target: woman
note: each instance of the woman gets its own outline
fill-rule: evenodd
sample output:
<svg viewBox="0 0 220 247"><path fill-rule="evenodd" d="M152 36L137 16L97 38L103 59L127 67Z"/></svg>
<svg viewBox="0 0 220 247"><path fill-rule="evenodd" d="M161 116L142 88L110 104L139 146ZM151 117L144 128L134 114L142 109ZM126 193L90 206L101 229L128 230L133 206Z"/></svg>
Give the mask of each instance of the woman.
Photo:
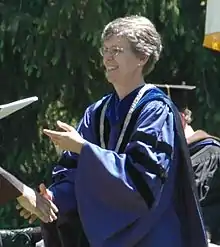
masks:
<svg viewBox="0 0 220 247"><path fill-rule="evenodd" d="M119 18L109 23L103 30L101 54L103 58L107 81L113 85L115 91L89 107L86 111L77 132L73 127L59 121L57 126L66 131L62 132L49 130L43 130L57 146L65 150L61 164L63 165L61 173L74 185L74 192L69 194L69 198L75 199L75 210L78 214L91 247L135 246L140 247L165 247L185 247L206 246L206 240L193 185L192 175L189 170L191 166L186 144L184 139L178 112L168 98L161 91L151 84L145 84L143 76L150 73L159 59L162 47L161 39L154 26L147 18L140 16L132 16ZM62 201L57 188L52 186L53 200L62 212Z"/></svg>

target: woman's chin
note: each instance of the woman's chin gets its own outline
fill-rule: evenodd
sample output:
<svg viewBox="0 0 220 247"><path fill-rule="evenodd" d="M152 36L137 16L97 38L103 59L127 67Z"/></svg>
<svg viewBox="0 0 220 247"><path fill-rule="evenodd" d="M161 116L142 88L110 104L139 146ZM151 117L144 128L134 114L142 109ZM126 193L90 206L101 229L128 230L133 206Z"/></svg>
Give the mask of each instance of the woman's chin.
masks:
<svg viewBox="0 0 220 247"><path fill-rule="evenodd" d="M117 79L115 77L110 75L106 73L106 78L108 82L114 85L115 84L117 84Z"/></svg>

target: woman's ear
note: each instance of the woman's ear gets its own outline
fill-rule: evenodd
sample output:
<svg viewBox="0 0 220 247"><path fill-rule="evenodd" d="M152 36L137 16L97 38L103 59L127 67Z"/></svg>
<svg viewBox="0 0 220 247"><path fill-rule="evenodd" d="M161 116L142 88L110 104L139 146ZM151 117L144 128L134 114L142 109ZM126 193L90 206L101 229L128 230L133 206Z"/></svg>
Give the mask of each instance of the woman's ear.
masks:
<svg viewBox="0 0 220 247"><path fill-rule="evenodd" d="M144 55L140 57L139 65L140 64L139 66L143 67L147 62L149 58L148 56Z"/></svg>

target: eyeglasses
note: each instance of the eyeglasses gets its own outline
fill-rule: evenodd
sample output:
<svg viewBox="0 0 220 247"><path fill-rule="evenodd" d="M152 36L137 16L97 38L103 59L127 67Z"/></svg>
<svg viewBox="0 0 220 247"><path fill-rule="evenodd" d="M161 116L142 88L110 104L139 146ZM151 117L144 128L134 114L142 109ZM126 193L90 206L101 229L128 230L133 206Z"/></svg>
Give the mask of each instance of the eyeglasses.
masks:
<svg viewBox="0 0 220 247"><path fill-rule="evenodd" d="M117 56L119 53L123 53L124 52L124 48L115 46L113 47L108 48L106 47L101 47L99 50L100 53L102 57L103 56L107 54L110 54L108 55L115 57L113 56Z"/></svg>

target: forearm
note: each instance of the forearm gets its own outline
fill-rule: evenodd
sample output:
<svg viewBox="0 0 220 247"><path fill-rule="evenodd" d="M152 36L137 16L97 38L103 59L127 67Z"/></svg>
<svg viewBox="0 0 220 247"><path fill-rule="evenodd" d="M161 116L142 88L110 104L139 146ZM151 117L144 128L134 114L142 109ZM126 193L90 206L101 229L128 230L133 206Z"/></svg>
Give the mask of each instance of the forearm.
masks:
<svg viewBox="0 0 220 247"><path fill-rule="evenodd" d="M11 174L6 171L2 168L0 166L0 195L1 193L0 200L0 204L2 204L7 202L10 200L15 199L20 196L22 196L23 193L26 186L24 184Z"/></svg>

